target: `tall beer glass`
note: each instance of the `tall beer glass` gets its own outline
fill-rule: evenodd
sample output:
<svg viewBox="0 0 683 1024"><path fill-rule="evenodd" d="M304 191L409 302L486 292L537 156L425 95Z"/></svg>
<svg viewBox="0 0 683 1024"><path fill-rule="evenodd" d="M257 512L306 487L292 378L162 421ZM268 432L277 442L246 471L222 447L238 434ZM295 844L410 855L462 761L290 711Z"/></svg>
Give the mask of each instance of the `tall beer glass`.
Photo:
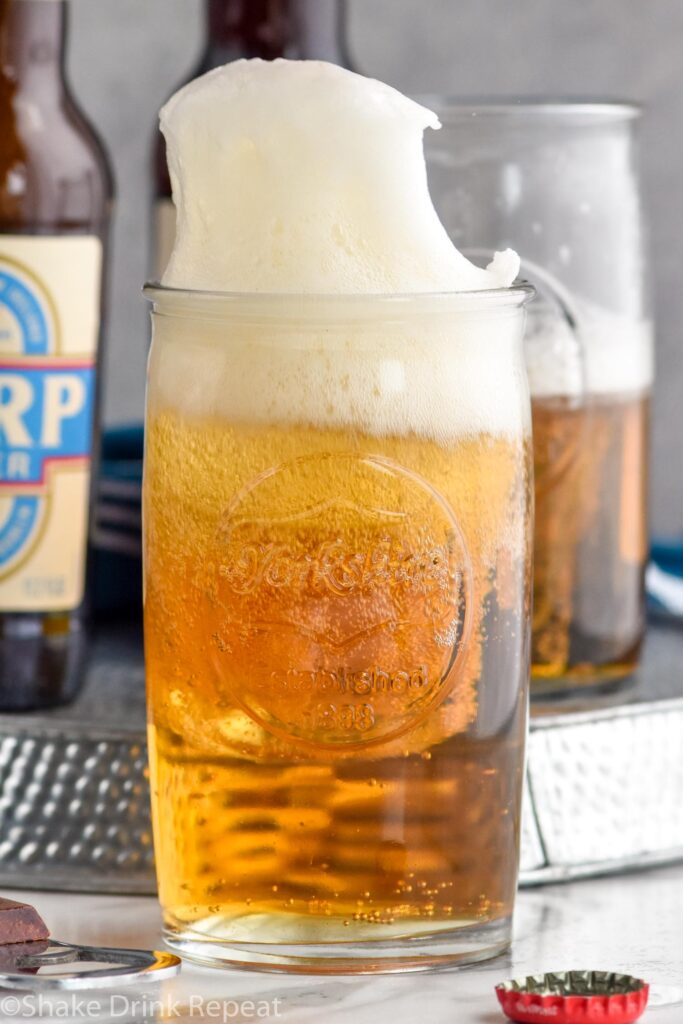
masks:
<svg viewBox="0 0 683 1024"><path fill-rule="evenodd" d="M637 666L644 629L644 571L647 553L647 478L648 410L652 379L652 327L650 322L635 129L640 111L631 105L594 103L435 104L445 128L425 139L432 194L441 219L457 245L474 256L473 245L483 245L486 252L509 245L523 254L523 271L540 293L529 314L525 351L532 393L536 492L532 692L550 693L606 683L629 676Z"/></svg>
<svg viewBox="0 0 683 1024"><path fill-rule="evenodd" d="M476 293L390 297L245 296L152 289L154 335L149 367L144 498L145 546L145 624L153 810L158 877L168 942L199 961L330 972L413 969L486 958L507 947L516 885L527 692L531 524L530 410L521 344L527 287Z"/></svg>

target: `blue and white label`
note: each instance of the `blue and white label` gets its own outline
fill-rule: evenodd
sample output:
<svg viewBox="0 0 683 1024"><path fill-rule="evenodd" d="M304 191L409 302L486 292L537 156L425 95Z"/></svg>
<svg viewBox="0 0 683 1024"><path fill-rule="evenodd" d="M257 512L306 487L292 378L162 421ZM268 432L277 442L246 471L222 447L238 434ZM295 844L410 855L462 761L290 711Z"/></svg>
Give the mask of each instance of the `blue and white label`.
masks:
<svg viewBox="0 0 683 1024"><path fill-rule="evenodd" d="M67 459L89 458L91 449L95 376L94 366L72 366L56 361L52 364L37 366L15 363L0 363L0 487L23 485L44 485L51 462Z"/></svg>
<svg viewBox="0 0 683 1024"><path fill-rule="evenodd" d="M87 536L87 511L94 414L101 256L98 238L32 238L0 235L0 611L65 609L81 603Z"/></svg>

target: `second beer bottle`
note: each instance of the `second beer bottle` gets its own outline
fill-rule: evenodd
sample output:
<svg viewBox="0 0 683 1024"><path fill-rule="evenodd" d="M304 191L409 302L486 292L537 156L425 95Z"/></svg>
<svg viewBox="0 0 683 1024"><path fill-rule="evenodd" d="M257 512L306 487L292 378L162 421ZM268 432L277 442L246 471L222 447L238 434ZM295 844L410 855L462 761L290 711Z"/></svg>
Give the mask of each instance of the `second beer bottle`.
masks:
<svg viewBox="0 0 683 1024"><path fill-rule="evenodd" d="M269 60L280 58L325 60L349 68L351 64L346 42L346 0L208 0L206 8L206 44L198 64L188 77L188 81L217 67L239 58L259 58ZM173 206L163 137L157 131L154 162L155 192L152 267L154 278L160 280L171 252L175 235L175 211Z"/></svg>

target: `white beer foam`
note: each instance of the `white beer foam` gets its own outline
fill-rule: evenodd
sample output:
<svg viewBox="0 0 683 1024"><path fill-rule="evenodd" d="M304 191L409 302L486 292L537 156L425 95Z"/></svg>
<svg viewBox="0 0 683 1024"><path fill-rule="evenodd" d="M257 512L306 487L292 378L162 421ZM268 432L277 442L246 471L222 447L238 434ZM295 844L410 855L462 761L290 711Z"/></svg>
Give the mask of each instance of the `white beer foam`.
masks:
<svg viewBox="0 0 683 1024"><path fill-rule="evenodd" d="M453 245L438 218L429 195L422 141L424 129L441 127L435 114L384 84L322 62L240 60L217 69L185 86L164 107L161 116L178 219L176 243L162 284L185 289L248 292L355 294L477 290L509 286L518 274L519 258L510 250L497 255L486 271L473 265Z"/></svg>
<svg viewBox="0 0 683 1024"><path fill-rule="evenodd" d="M579 397L583 395L601 396L639 394L646 392L651 388L654 376L654 331L651 321L611 313L587 302L574 301L571 309L577 323L573 329L557 315L541 309L529 311L525 341L527 369L532 397Z"/></svg>
<svg viewBox="0 0 683 1024"><path fill-rule="evenodd" d="M454 319L452 328L429 328L417 318L411 328L381 323L326 328L319 341L295 326L247 327L206 322L194 333L189 322L171 315L156 318L148 401L152 414L169 408L184 417L222 419L236 424L294 426L367 433L376 436L418 436L445 445L459 439L487 435L517 440L529 436L531 430L526 376L519 348L520 324L515 317L497 319L494 328L486 321L464 323Z"/></svg>

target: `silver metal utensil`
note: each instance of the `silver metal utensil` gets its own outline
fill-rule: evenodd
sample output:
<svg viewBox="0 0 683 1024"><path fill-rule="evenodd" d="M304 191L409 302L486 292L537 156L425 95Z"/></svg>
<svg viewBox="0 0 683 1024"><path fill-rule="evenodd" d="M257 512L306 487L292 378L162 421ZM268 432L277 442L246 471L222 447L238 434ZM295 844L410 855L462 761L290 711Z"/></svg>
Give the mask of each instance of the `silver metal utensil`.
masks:
<svg viewBox="0 0 683 1024"><path fill-rule="evenodd" d="M0 988L36 992L81 990L111 988L141 982L165 980L178 974L182 961L176 956L163 951L157 951L84 946L70 944L51 939L44 942L23 943L14 949L11 945L3 947L0 965ZM104 967L60 973L39 974L40 970L84 963L112 965Z"/></svg>

